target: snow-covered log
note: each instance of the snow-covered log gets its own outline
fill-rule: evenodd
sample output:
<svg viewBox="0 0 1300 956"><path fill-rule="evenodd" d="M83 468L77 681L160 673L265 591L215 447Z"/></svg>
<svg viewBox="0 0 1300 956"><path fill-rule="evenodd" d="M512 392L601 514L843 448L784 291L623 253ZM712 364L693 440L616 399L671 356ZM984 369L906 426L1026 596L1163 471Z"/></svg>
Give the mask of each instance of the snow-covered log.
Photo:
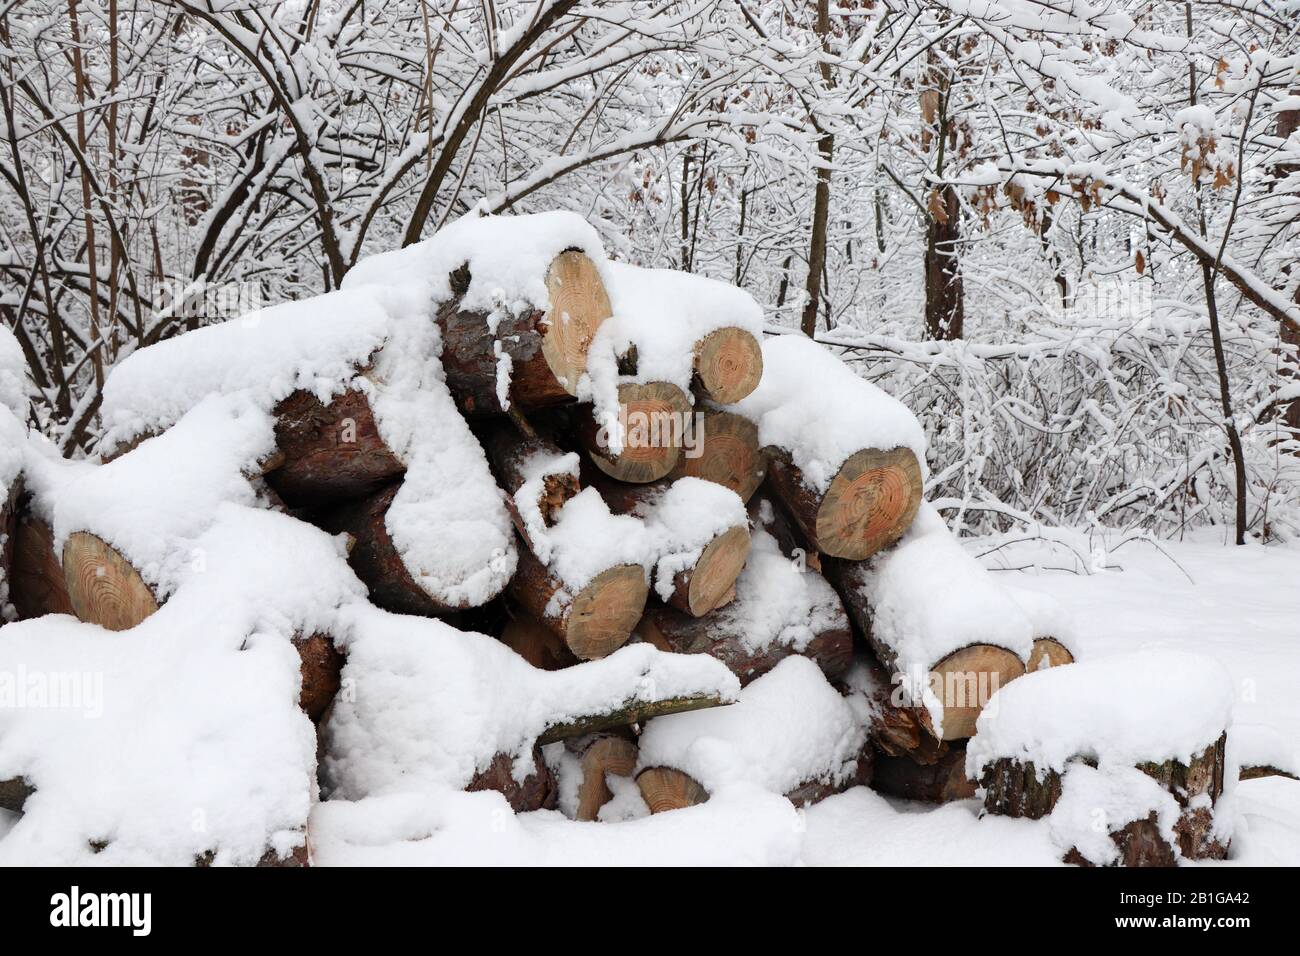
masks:
<svg viewBox="0 0 1300 956"><path fill-rule="evenodd" d="M741 692L739 702L729 707L650 721L640 738L638 783L649 806L669 809L700 802L723 788L745 784L785 796L800 805L814 802L846 788L870 782L873 751L853 708L829 683L813 662L796 656L784 660Z"/></svg>
<svg viewBox="0 0 1300 956"><path fill-rule="evenodd" d="M585 489L564 504L554 525L530 541L531 547L521 553L518 568L509 586L509 594L516 604L561 637L572 653L583 660L605 656L626 642L642 614L649 591L646 568L653 556L644 523L628 515L613 515L595 489Z"/></svg>
<svg viewBox="0 0 1300 956"><path fill-rule="evenodd" d="M572 776L572 807L567 809L565 788L570 785L562 772L560 783L560 807L571 814L573 819L581 821L597 820L599 811L614 795L608 783L608 776L631 778L636 765L638 751L634 738L627 732L601 732L565 740L561 758L565 763L565 768Z"/></svg>
<svg viewBox="0 0 1300 956"><path fill-rule="evenodd" d="M797 334L770 338L763 344L764 376L754 393L730 409L753 420L758 426L760 443L769 451L768 479L790 512L812 548L827 555L854 560L866 558L897 540L912 522L923 496L925 440L918 422L903 405L857 375L824 347Z"/></svg>
<svg viewBox="0 0 1300 956"><path fill-rule="evenodd" d="M920 765L931 765L941 760L949 751L952 745L935 737L927 722L922 719L922 711L904 703L904 694L897 680L892 682L874 655L866 654L855 660L843 678L841 689L859 712L873 742L880 753L886 756L903 756Z"/></svg>
<svg viewBox="0 0 1300 956"><path fill-rule="evenodd" d="M832 681L843 674L852 660L852 639L843 606L831 587L817 573L785 558L768 532L755 527L748 562L735 583L735 599L716 612L697 619L670 607L650 608L637 629L642 638L660 648L678 653L704 653L723 661L744 685L763 675L792 654L811 658Z"/></svg>
<svg viewBox="0 0 1300 956"><path fill-rule="evenodd" d="M502 753L495 755L484 769L478 771L464 788L466 792L495 791L503 795L512 810L517 813L556 808L558 792L554 777L542 757L540 748L534 747L529 757L522 781L516 771L518 760L508 754Z"/></svg>
<svg viewBox="0 0 1300 956"><path fill-rule="evenodd" d="M556 523L561 506L579 492L579 456L575 453L565 453L551 440L524 423L530 432L526 435L518 424L494 420L479 430L478 434L498 482L507 494L507 504L516 529L527 543L540 532Z"/></svg>
<svg viewBox="0 0 1300 956"><path fill-rule="evenodd" d="M846 609L893 683L902 688L901 704L915 708L922 723L937 739L952 740L970 737L981 708L1005 684L1023 675L1033 646L1033 626L1014 599L952 536L937 513L927 505L921 508L915 522L897 546L864 562L826 559L822 569L843 599Z"/></svg>
<svg viewBox="0 0 1300 956"><path fill-rule="evenodd" d="M597 265L582 251L568 250L555 257L545 271L544 282L549 302L548 309L483 309L464 303L472 282L472 264L461 267L450 278L452 297L438 308L436 317L443 339L442 359L449 385L462 412L469 415L504 412L510 406L531 408L571 401L587 368L587 352L599 326L611 315L610 303Z"/></svg>
<svg viewBox="0 0 1300 956"><path fill-rule="evenodd" d="M745 566L750 547L748 520L743 503L733 492L714 483L691 477L642 485L619 483L602 476L593 476L592 484L615 514L630 514L643 521L649 535L654 558L653 589L662 601L696 618L708 614L733 599L735 582Z"/></svg>
<svg viewBox="0 0 1300 956"><path fill-rule="evenodd" d="M968 744L966 771L984 787L986 812L1035 819L1050 815L1052 835L1068 862L1090 865L1173 866L1178 859L1223 859L1231 837L1231 812L1219 813L1218 805L1234 783L1225 777L1226 743L1234 696L1233 681L1220 664L1207 657L1175 651L1140 651L1036 672L999 693L997 706L979 717L977 734ZM1107 826L1099 830L1094 823L1100 818Z"/></svg>
<svg viewBox="0 0 1300 956"><path fill-rule="evenodd" d="M668 474L668 478L695 477L721 484L734 492L747 503L763 481L767 468L767 458L758 444L758 427L747 418L722 409L697 404L691 439L679 458L677 464Z"/></svg>
<svg viewBox="0 0 1300 956"><path fill-rule="evenodd" d="M1074 642L1074 630L1073 623L1057 601L1043 593L1019 587L1006 587L1009 593L1030 621L1033 638L1031 651L1026 661L1026 673L1074 662L1074 656L1069 646Z"/></svg>
<svg viewBox="0 0 1300 956"><path fill-rule="evenodd" d="M691 405L683 389L669 382L655 381L646 383L626 382L617 387L617 422L605 423L598 419L593 406L583 406L576 415L575 435L595 465L609 477L625 482L642 483L655 481L668 475L679 462L684 444L689 440Z"/></svg>

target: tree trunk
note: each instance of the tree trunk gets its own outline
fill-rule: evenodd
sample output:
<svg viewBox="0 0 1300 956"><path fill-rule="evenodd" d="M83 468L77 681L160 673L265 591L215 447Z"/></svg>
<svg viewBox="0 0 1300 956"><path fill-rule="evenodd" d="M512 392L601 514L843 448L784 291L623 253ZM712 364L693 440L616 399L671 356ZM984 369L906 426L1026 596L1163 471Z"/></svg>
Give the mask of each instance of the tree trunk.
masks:
<svg viewBox="0 0 1300 956"><path fill-rule="evenodd" d="M920 467L911 449L897 448L886 451L864 449L848 457L823 495L806 484L800 469L779 453L769 456L768 480L814 550L836 557L857 560L866 558L899 539L911 524L923 499Z"/></svg>
<svg viewBox="0 0 1300 956"><path fill-rule="evenodd" d="M964 338L964 297L959 250L961 239L961 210L955 188L949 185L942 188L928 215L924 265L926 299L925 322L925 338L937 340L951 340Z"/></svg>
<svg viewBox="0 0 1300 956"><path fill-rule="evenodd" d="M811 122L820 135L818 142L819 161L814 197L814 206L810 242L805 305L801 320L801 331L810 338L815 337L817 314L819 309L823 276L826 266L827 235L834 142L833 134L822 128L822 121L813 115ZM823 53L829 56L830 15L829 0L817 0L817 32ZM823 86L829 91L834 85L830 64L824 59L817 64Z"/></svg>
<svg viewBox="0 0 1300 956"><path fill-rule="evenodd" d="M596 330L612 313L608 297L594 263L582 252L568 250L553 261L545 278L550 300L550 311L536 311L519 316L461 310L461 301L471 282L467 266L452 274L453 299L438 309L436 319L443 333L442 362L452 394L465 415L504 413L507 405L530 409L571 401L586 370L586 354ZM509 389L503 401L501 371L508 359Z"/></svg>

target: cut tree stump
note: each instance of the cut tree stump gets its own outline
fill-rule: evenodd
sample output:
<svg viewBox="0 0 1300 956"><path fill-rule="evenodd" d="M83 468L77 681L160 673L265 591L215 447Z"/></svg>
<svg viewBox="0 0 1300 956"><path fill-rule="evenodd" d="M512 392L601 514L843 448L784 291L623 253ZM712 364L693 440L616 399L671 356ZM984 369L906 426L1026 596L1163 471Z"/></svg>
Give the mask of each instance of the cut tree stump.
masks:
<svg viewBox="0 0 1300 956"><path fill-rule="evenodd" d="M1226 859L1227 847L1215 838L1213 809L1224 789L1226 733L1186 764L1175 760L1141 763L1136 767L1170 793L1182 811L1173 828L1178 848L1186 860ZM1032 763L1003 758L984 766L980 777L986 812L1006 816L1039 819L1052 812L1062 793L1062 775L1050 768L1038 769ZM1173 866L1175 861L1173 848L1163 840L1153 818L1135 820L1110 834L1120 853L1120 866ZM1065 862L1089 866L1089 862L1075 848L1066 853ZM1082 762L1092 766L1092 761L1080 758Z"/></svg>
<svg viewBox="0 0 1300 956"><path fill-rule="evenodd" d="M505 411L498 390L498 370L503 356L510 357L509 405L524 408L536 408L571 401L587 365L587 352L596 330L612 313L607 294L595 264L583 253L572 249L559 255L550 265L546 277L551 309L516 315L463 310L460 305L471 281L467 266L451 274L452 297L435 315L443 336L442 362L450 389L463 414L499 414Z"/></svg>
<svg viewBox="0 0 1300 956"><path fill-rule="evenodd" d="M317 517L317 522L326 532L350 534L355 541L348 558L350 566L368 588L371 601L381 607L395 612L427 616L440 615L463 609L445 604L432 595L414 579L393 542L386 525L387 512L402 485L395 483L361 500L348 503Z"/></svg>
<svg viewBox="0 0 1300 956"><path fill-rule="evenodd" d="M636 778L637 785L652 814L685 808L706 802L710 795L700 784L687 774L669 767L652 767L641 771Z"/></svg>
<svg viewBox="0 0 1300 956"><path fill-rule="evenodd" d="M518 567L509 587L509 593L517 604L560 637L575 656L584 660L604 657L625 643L643 612L648 592L644 569L638 565L620 565L601 572L575 594L553 600L565 587L527 548L520 550Z"/></svg>
<svg viewBox="0 0 1300 956"><path fill-rule="evenodd" d="M704 653L724 663L738 678L743 686L773 669L782 659L797 654L812 658L831 681L841 677L853 661L852 637L847 627L835 628L818 633L799 651L788 643L773 643L755 648L746 641L746 634L721 628L713 616L692 617L674 608L655 607L649 609L636 629L641 638L662 650L677 653Z"/></svg>
<svg viewBox="0 0 1300 956"><path fill-rule="evenodd" d="M602 732L565 741L566 748L578 757L581 773L575 819L579 821L596 821L600 809L614 796L606 780L607 774L631 778L635 768L638 750L634 740L625 734Z"/></svg>
<svg viewBox="0 0 1300 956"><path fill-rule="evenodd" d="M1054 638L1048 637L1042 637L1034 639L1032 649L1025 669L1028 674L1040 669L1074 663L1074 658L1072 654L1064 644Z"/></svg>
<svg viewBox="0 0 1300 956"><path fill-rule="evenodd" d="M516 780L513 770L515 762L514 757L508 754L497 754L485 769L476 773L464 790L470 792L493 790L502 794L516 813L528 812L541 809L555 809L558 801L558 789L552 773L541 756L540 748L534 748L532 772L527 775L523 782Z"/></svg>
<svg viewBox="0 0 1300 956"><path fill-rule="evenodd" d="M684 392L675 385L663 382L625 383L618 386L619 418L624 428L624 448L615 456L610 449L609 437L595 419L589 406L582 407L577 419L577 437L596 466L609 477L629 483L645 483L655 481L668 475L679 462L690 421L691 406Z"/></svg>
<svg viewBox="0 0 1300 956"><path fill-rule="evenodd" d="M769 453L768 479L812 548L826 555L851 560L863 560L898 540L911 524L923 499L920 465L911 449L896 448L886 451L866 449L854 453L841 466L824 494L819 494L806 484L801 470L778 449Z"/></svg>
<svg viewBox="0 0 1300 956"><path fill-rule="evenodd" d="M266 482L290 507L315 507L368 495L405 472L405 466L380 437L368 396L359 388L351 388L324 404L310 391L295 391L274 407L278 456L266 465Z"/></svg>
<svg viewBox="0 0 1300 956"><path fill-rule="evenodd" d="M158 610L159 603L154 593L137 571L116 549L92 533L81 531L69 534L63 550L63 567L69 600L77 617L84 622L97 624L113 631L123 631L134 627Z"/></svg>
<svg viewBox="0 0 1300 956"><path fill-rule="evenodd" d="M531 616L514 609L499 639L535 667L544 670L557 670L579 663L579 659L571 652L560 636Z"/></svg>
<svg viewBox="0 0 1300 956"><path fill-rule="evenodd" d="M21 621L50 614L75 614L68 592L62 563L55 549L52 530L45 522L30 512L30 508L20 509L13 540L14 545L13 562L10 577L10 598Z"/></svg>
<svg viewBox="0 0 1300 956"><path fill-rule="evenodd" d="M713 331L696 343L694 363L694 385L704 396L720 404L734 404L747 396L759 385L763 368L762 349L752 332L736 327L725 327Z"/></svg>
<svg viewBox="0 0 1300 956"><path fill-rule="evenodd" d="M684 449L675 466L668 474L668 478L694 477L714 482L734 491L744 502L748 502L762 483L767 471L767 458L759 447L757 426L749 419L725 410L706 408L701 411L697 408L698 417L691 437L695 447Z"/></svg>
<svg viewBox="0 0 1300 956"><path fill-rule="evenodd" d="M876 758L872 788L884 795L916 801L941 804L975 797L977 788L976 782L968 778L965 771L966 751L964 742L954 742L946 752L931 763L919 763L908 755L894 756L883 752Z"/></svg>

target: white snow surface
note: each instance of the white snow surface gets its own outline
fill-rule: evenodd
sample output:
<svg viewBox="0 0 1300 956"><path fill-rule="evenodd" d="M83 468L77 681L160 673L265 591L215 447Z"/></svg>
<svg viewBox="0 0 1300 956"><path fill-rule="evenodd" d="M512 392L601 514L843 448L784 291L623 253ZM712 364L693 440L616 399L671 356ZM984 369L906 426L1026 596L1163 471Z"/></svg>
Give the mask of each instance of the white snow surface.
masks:
<svg viewBox="0 0 1300 956"><path fill-rule="evenodd" d="M712 625L719 635L739 637L747 647L755 650L786 644L797 651L803 651L817 634L838 628L848 630L849 623L840 599L828 582L818 574L809 573L782 553L774 538L761 527L751 529L751 548L745 568L736 580L736 598L711 616Z"/></svg>
<svg viewBox="0 0 1300 956"><path fill-rule="evenodd" d="M614 315L600 327L589 355L589 374L609 383L617 379L617 357L635 345L638 363L635 375L626 380L638 382L669 382L683 389L690 396L696 345L714 330L731 327L744 329L760 340L763 327L763 311L751 294L729 283L675 270L644 268L624 263L609 262L606 283Z"/></svg>
<svg viewBox="0 0 1300 956"><path fill-rule="evenodd" d="M644 520L654 558L654 587L660 598L666 602L674 592L674 575L694 566L710 542L732 528L749 526L744 502L730 489L716 483L692 477L683 477L675 481L652 501L637 509L634 514Z"/></svg>
<svg viewBox="0 0 1300 956"><path fill-rule="evenodd" d="M568 500L560 510L554 525L535 541L542 552L549 554L548 570L563 584L565 593L571 598L603 571L624 564L638 564L648 573L654 559L653 541L642 520L630 515L614 515L594 488L586 488Z"/></svg>
<svg viewBox="0 0 1300 956"><path fill-rule="evenodd" d="M751 419L758 425L760 445L775 445L788 451L810 488L823 494L844 462L857 451L869 448L884 450L902 447L911 449L918 459L924 481L927 474L925 436L918 421L903 404L857 374L825 347L799 334L771 336L762 343L764 367L761 383L751 394L728 409Z"/></svg>
<svg viewBox="0 0 1300 956"><path fill-rule="evenodd" d="M350 799L440 788L461 789L499 753L513 756L515 776L522 781L532 767L532 745L547 727L581 717L609 712L632 701L713 693L733 701L740 691L737 680L724 665L703 655L672 655L643 644L627 645L607 657L557 671L539 671L493 637L458 631L439 621L390 615L380 618L369 609L347 612L362 624L361 639L345 641L349 660L343 672L352 692L337 698L326 731L328 754L323 768L335 796Z"/></svg>
<svg viewBox="0 0 1300 956"><path fill-rule="evenodd" d="M1222 665L1205 655L1169 650L1142 650L1039 671L1005 685L992 698L977 721L977 731L967 747L967 773L978 780L982 767L1002 757L1035 764L1036 769L1062 771L1073 757L1092 757L1102 769L1175 759L1185 763L1212 744L1230 727L1235 693L1232 682Z"/></svg>
<svg viewBox="0 0 1300 956"><path fill-rule="evenodd" d="M776 667L744 688L736 705L661 717L650 721L640 739L639 764L640 768L662 766L677 768L693 777L712 795L739 783L754 784L775 794L784 794L809 781L842 782L853 774L866 739L866 729L846 699L828 683L820 668L808 658L794 656L783 659Z"/></svg>
<svg viewBox="0 0 1300 956"><path fill-rule="evenodd" d="M18 341L8 328L0 324L0 407L7 409L21 421L25 421L28 413L28 397L30 388L27 377L27 364Z"/></svg>
<svg viewBox="0 0 1300 956"><path fill-rule="evenodd" d="M1173 796L1149 776L1134 767L1115 766L1099 769L1077 762L1071 764L1063 775L1061 796L1049 816L1049 831L1062 855L1076 847L1084 858L1098 866L1112 865L1118 860L1119 850L1110 835L1133 821L1145 819L1154 811L1158 829L1165 840L1179 854L1174 828L1181 811Z"/></svg>

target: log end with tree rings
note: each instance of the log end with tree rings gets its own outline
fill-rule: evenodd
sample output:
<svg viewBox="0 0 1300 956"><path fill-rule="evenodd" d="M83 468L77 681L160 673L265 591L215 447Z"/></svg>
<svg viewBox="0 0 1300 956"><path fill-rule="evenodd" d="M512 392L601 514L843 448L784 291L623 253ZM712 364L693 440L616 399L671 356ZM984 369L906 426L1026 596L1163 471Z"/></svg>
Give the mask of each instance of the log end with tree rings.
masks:
<svg viewBox="0 0 1300 956"><path fill-rule="evenodd" d="M1026 672L1031 673L1041 669L1073 663L1074 659L1072 653L1060 642L1053 638L1047 637L1040 637L1033 641L1032 649L1026 667Z"/></svg>
<svg viewBox="0 0 1300 956"><path fill-rule="evenodd" d="M626 383L618 387L619 418L624 430L624 446L618 455L611 454L608 434L591 420L582 431L591 459L602 472L615 479L633 483L647 483L665 477L678 464L690 419L691 406L684 392L672 383L652 382L648 383Z"/></svg>
<svg viewBox="0 0 1300 956"><path fill-rule="evenodd" d="M977 718L986 703L1002 686L1025 674L1025 665L1016 654L1004 648L987 644L975 644L961 649L947 656L932 668L930 674L931 689L943 704L943 721L935 736L944 741L965 739L974 735ZM928 723L928 714L922 710L923 721Z"/></svg>
<svg viewBox="0 0 1300 956"><path fill-rule="evenodd" d="M767 460L759 445L757 425L749 419L731 412L715 409L706 409L693 427L690 444L684 447L677 463L670 473L671 478L694 477L720 484L734 492L747 503L762 483L767 470Z"/></svg>
<svg viewBox="0 0 1300 956"><path fill-rule="evenodd" d="M574 655L585 660L607 656L627 641L642 615L648 595L648 589L643 568L638 565L620 565L603 571L575 595L565 623L565 642Z"/></svg>
<svg viewBox="0 0 1300 956"><path fill-rule="evenodd" d="M686 611L693 616L700 617L713 611L727 602L734 594L735 581L745 566L751 543L748 528L733 527L714 538L704 549L689 575L686 591Z"/></svg>
<svg viewBox="0 0 1300 956"><path fill-rule="evenodd" d="M756 337L747 330L735 327L725 327L711 332L697 343L694 366L700 389L711 399L721 404L732 404L748 396L760 383L763 367L762 350Z"/></svg>
<svg viewBox="0 0 1300 956"><path fill-rule="evenodd" d="M707 801L710 795L698 782L684 772L668 767L653 767L642 771L636 779L641 794L652 814L698 805Z"/></svg>
<svg viewBox="0 0 1300 956"><path fill-rule="evenodd" d="M817 509L815 532L818 550L836 557L858 560L871 556L900 538L910 525L922 501L923 489L919 463L911 449L896 448L886 451L867 449L856 452L841 466Z"/></svg>
<svg viewBox="0 0 1300 956"><path fill-rule="evenodd" d="M542 353L556 379L570 395L576 394L579 382L587 367L587 353L597 329L612 313L609 298L598 270L590 258L580 251L569 250L556 257L548 270L546 281L551 307L543 321L545 326L542 341Z"/></svg>
<svg viewBox="0 0 1300 956"><path fill-rule="evenodd" d="M154 594L135 568L116 550L96 535L86 532L74 532L67 538L63 553L63 567L69 599L76 616L84 622L97 624L113 631L127 630L134 627L158 610L159 604Z"/></svg>

